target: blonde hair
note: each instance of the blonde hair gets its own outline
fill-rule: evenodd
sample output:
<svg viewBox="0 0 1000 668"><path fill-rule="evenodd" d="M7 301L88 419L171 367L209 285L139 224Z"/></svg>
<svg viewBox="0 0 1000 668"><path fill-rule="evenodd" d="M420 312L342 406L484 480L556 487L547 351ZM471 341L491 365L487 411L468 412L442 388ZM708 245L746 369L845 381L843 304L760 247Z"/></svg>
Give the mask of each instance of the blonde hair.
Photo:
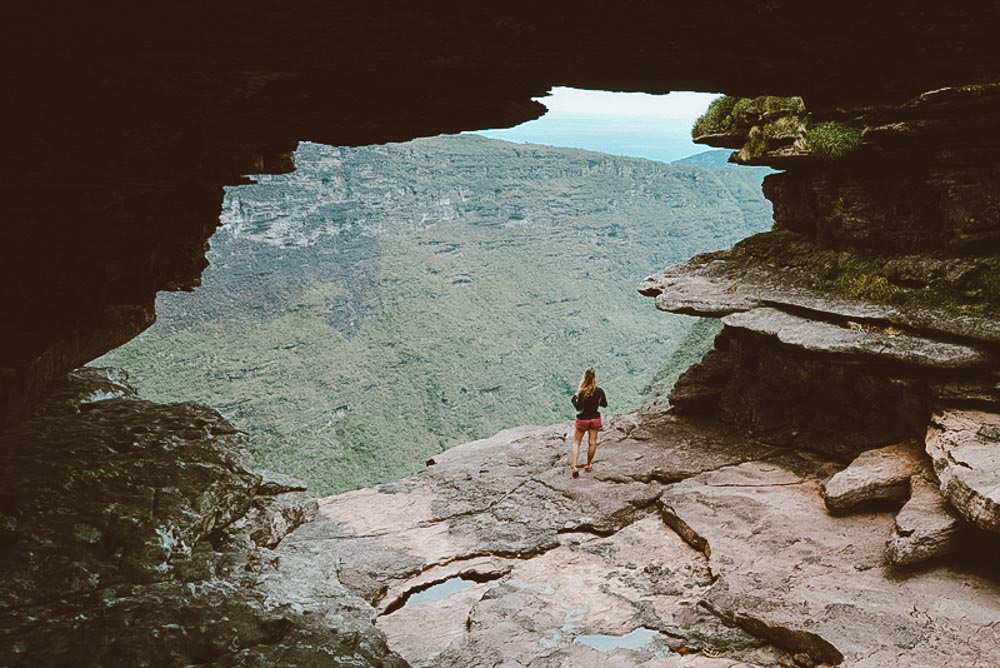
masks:
<svg viewBox="0 0 1000 668"><path fill-rule="evenodd" d="M596 371L592 368L588 368L583 373L577 392L577 396L589 396L593 394L597 387L596 378Z"/></svg>

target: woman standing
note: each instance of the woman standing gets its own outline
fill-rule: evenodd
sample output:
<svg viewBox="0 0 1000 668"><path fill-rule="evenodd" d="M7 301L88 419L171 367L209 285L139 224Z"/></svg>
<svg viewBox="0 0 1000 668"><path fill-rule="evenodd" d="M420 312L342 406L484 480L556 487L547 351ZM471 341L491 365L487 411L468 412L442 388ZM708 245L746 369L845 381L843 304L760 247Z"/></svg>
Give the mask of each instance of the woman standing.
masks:
<svg viewBox="0 0 1000 668"><path fill-rule="evenodd" d="M572 398L572 402L577 411L575 426L574 440L571 452L571 471L574 478L580 475L577 467L579 451L584 432L588 433L588 450L585 471L590 472L597 445L597 435L602 426L599 407L607 407L606 395L602 389L596 385L596 371L592 368L588 368L584 372L577 391Z"/></svg>

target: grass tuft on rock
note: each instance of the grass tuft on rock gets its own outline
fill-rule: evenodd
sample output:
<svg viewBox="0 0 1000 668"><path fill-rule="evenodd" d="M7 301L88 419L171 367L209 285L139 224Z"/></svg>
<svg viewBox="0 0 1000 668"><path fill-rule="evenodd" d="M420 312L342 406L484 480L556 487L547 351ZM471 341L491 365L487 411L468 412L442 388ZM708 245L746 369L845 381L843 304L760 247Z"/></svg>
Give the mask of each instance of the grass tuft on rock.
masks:
<svg viewBox="0 0 1000 668"><path fill-rule="evenodd" d="M814 154L831 159L839 159L852 152L860 146L862 135L860 130L840 122L831 121L817 124L809 128L806 134L806 141L808 149Z"/></svg>

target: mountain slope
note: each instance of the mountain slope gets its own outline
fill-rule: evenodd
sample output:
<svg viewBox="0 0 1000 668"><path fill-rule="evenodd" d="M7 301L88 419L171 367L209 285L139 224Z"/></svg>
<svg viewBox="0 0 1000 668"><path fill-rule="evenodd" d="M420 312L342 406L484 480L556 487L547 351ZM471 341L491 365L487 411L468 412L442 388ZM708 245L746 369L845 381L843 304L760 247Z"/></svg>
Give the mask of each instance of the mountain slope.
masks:
<svg viewBox="0 0 1000 668"><path fill-rule="evenodd" d="M303 144L296 155L296 173L261 177L257 185L230 189L202 288L189 295L161 295L156 327L98 362L125 366L145 396L163 401L195 398L220 409L253 433L258 464L302 476L321 494L385 481L416 469L441 449L515 425L552 422L573 417L568 399L583 368L594 365L616 413L655 398L643 395L644 388L662 387L663 366L676 353L695 320L657 313L634 289L643 276L702 251L724 247L770 225L770 207L760 194L760 175L736 168L709 170L575 150L514 144L467 135L352 149Z"/></svg>

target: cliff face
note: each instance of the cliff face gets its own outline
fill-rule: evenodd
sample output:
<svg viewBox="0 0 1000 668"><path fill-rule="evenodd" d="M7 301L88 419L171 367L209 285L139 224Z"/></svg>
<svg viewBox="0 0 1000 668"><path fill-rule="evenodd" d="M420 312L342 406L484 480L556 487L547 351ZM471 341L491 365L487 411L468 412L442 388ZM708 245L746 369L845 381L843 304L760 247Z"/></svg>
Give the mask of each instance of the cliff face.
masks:
<svg viewBox="0 0 1000 668"><path fill-rule="evenodd" d="M995 254L997 233L995 140L980 133L999 108L1000 94L995 86L972 86L929 92L899 106L844 110L813 118L795 111L793 122L761 116L728 123L743 130L747 142L734 160L782 165L787 171L766 178L765 192L775 205L775 230L745 240L729 251L701 256L649 278L641 288L662 310L722 317L724 327L711 354L682 378L671 398L678 412L714 416L745 427L766 441L809 448L847 459L869 449L909 440L926 443L925 468L938 493L967 526L995 533L997 525L995 491L1000 480L997 451L991 439L1000 397L997 392L998 274ZM838 157L822 153L813 133L822 125L849 139ZM763 142L754 140L780 121L795 130ZM860 471L867 468L867 452L858 459ZM950 537L955 527L947 522L940 528ZM897 459L898 451L886 450L885 459ZM949 552L948 540L935 547ZM889 560L901 558L891 547Z"/></svg>
<svg viewBox="0 0 1000 668"><path fill-rule="evenodd" d="M681 261L697 252L721 248L770 226L771 208L760 192L761 171L734 166L710 170L563 148L521 145L461 135L373 147L337 148L305 143L297 150L294 174L258 177L257 185L230 189L202 287L192 294L159 295L157 325L97 363L126 368L144 398L159 401L200 401L221 411L252 433L257 463L301 476L316 493L332 494L413 474L442 449L522 424L546 424L566 417L573 384L584 366L595 363L617 412L626 412L667 393L666 380L643 392L659 376L674 378L704 352L678 350L691 334L695 318L663 316L634 292L635 278L653 267Z"/></svg>

